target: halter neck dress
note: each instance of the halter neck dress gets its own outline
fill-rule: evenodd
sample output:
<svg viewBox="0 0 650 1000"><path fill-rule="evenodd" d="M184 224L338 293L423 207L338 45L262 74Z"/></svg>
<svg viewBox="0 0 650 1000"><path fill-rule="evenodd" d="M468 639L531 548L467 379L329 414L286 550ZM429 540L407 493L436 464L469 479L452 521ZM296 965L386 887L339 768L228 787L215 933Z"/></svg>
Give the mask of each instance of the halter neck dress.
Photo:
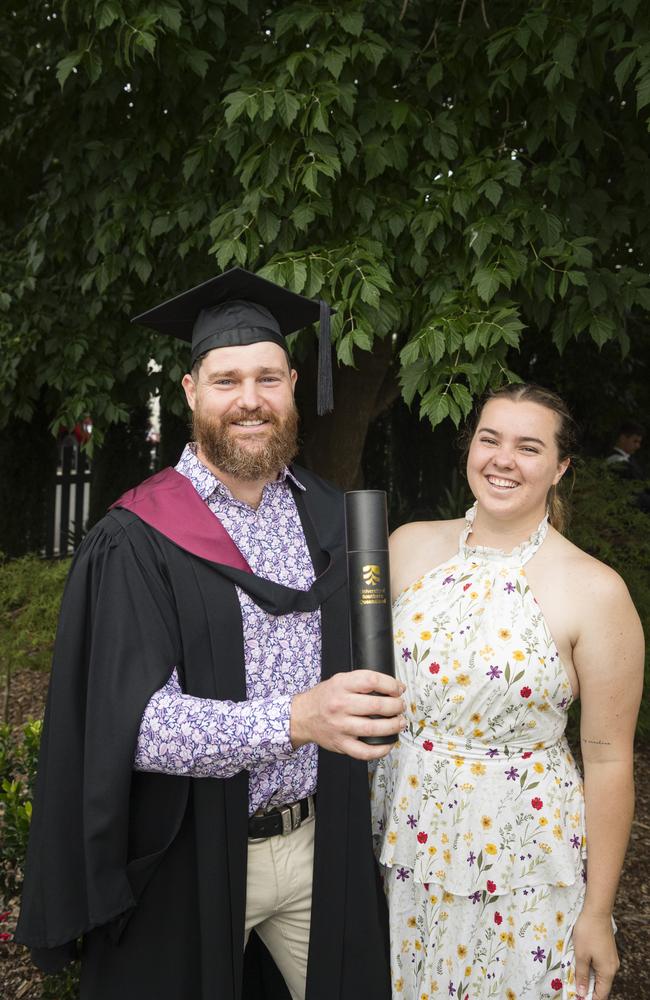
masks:
<svg viewBox="0 0 650 1000"><path fill-rule="evenodd" d="M419 578L398 596L393 606L397 675L406 685L408 726L389 755L379 761L371 777L373 830L390 910L392 996L401 1000L570 1000L576 995L571 932L584 900L586 855L582 780L563 734L572 695L569 679L526 576L526 564L547 538L546 517L530 537L510 552L468 545L476 508L469 511L456 556Z"/></svg>

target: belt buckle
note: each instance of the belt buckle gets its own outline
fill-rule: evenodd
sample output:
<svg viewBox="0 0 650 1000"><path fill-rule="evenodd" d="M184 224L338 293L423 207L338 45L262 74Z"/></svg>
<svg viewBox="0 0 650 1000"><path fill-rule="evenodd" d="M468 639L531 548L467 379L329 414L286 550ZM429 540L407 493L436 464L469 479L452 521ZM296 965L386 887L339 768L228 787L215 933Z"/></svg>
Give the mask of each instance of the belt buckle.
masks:
<svg viewBox="0 0 650 1000"><path fill-rule="evenodd" d="M302 820L300 813L300 802L295 802L280 808L280 813L282 821L282 835L285 836L301 826Z"/></svg>

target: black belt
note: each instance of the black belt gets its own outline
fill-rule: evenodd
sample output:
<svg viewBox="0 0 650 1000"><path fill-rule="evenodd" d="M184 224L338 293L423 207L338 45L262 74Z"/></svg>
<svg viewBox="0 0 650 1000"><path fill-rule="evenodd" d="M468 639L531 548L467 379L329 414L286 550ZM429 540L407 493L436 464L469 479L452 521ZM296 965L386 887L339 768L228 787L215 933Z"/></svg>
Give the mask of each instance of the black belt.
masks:
<svg viewBox="0 0 650 1000"><path fill-rule="evenodd" d="M248 837L252 839L259 839L279 835L286 835L301 826L304 820L315 815L315 798L311 795L301 800L282 806L273 807L265 812L256 812L248 820Z"/></svg>

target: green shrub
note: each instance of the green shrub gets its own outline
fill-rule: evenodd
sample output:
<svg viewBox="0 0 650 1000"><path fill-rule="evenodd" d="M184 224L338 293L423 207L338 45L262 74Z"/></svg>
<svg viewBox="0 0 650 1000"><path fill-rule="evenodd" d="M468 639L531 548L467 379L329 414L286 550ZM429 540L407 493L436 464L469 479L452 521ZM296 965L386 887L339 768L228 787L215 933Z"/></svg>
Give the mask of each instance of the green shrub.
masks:
<svg viewBox="0 0 650 1000"><path fill-rule="evenodd" d="M6 724L0 725L0 909L3 913L4 940L11 939L14 913L11 905L20 891L23 875L23 865L26 852L32 811L32 801L42 727L40 720L26 723L18 733ZM78 966L76 962L58 975L44 977L42 984L42 1000L74 1000L79 996Z"/></svg>
<svg viewBox="0 0 650 1000"><path fill-rule="evenodd" d="M571 519L567 535L576 545L615 569L625 581L641 619L647 639L645 672L646 682L650 679L650 514L640 510L633 501L644 485L622 479L607 468L602 461L591 459L577 462L575 482L571 498ZM646 740L650 737L650 700L646 693L641 708L637 735Z"/></svg>
<svg viewBox="0 0 650 1000"><path fill-rule="evenodd" d="M57 619L65 580L69 567L69 560L46 561L35 556L27 556L19 559L0 562L0 663L6 669L9 664L13 672L24 667L49 670Z"/></svg>

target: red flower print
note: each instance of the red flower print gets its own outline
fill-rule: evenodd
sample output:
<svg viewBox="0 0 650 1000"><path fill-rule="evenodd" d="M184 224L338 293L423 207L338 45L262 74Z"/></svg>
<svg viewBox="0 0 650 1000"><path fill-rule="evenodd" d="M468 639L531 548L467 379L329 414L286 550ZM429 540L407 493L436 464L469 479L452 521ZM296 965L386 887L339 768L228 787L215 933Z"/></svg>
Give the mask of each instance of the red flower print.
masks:
<svg viewBox="0 0 650 1000"><path fill-rule="evenodd" d="M440 664L437 662L432 662L429 667L429 671L433 674L437 674L439 672L440 668Z"/></svg>
<svg viewBox="0 0 650 1000"><path fill-rule="evenodd" d="M532 692L530 687L526 686L520 690L520 694L522 698L529 698Z"/></svg>
<svg viewBox="0 0 650 1000"><path fill-rule="evenodd" d="M463 587L463 591L467 591L471 586L471 582L467 582Z"/></svg>
<svg viewBox="0 0 650 1000"><path fill-rule="evenodd" d="M424 750L427 751L431 751L433 748L433 743L429 740L425 740L422 745Z"/></svg>
<svg viewBox="0 0 650 1000"><path fill-rule="evenodd" d="M502 924L503 919L502 915L498 912L497 911L494 915L494 922L498 925Z"/></svg>
<svg viewBox="0 0 650 1000"><path fill-rule="evenodd" d="M424 883L423 886L425 892L428 892L429 890L429 883Z"/></svg>
<svg viewBox="0 0 650 1000"><path fill-rule="evenodd" d="M423 844L427 842L428 838L428 834L422 831L417 834L417 839L419 843Z"/></svg>
<svg viewBox="0 0 650 1000"><path fill-rule="evenodd" d="M532 752L530 751L523 753L522 758L523 760L528 759L532 756Z"/></svg>
<svg viewBox="0 0 650 1000"><path fill-rule="evenodd" d="M497 887L495 883L493 881L489 880L486 882L488 892L493 893L495 892Z"/></svg>
<svg viewBox="0 0 650 1000"><path fill-rule="evenodd" d="M12 936L10 933L6 932L2 932L1 934L0 932L0 941L6 942L11 940Z"/></svg>
<svg viewBox="0 0 650 1000"><path fill-rule="evenodd" d="M538 797L536 797L531 800L531 804L534 809L539 810L543 807L543 801Z"/></svg>
<svg viewBox="0 0 650 1000"><path fill-rule="evenodd" d="M558 978L556 978L551 981L551 988L556 991L559 991L562 987L562 980Z"/></svg>

